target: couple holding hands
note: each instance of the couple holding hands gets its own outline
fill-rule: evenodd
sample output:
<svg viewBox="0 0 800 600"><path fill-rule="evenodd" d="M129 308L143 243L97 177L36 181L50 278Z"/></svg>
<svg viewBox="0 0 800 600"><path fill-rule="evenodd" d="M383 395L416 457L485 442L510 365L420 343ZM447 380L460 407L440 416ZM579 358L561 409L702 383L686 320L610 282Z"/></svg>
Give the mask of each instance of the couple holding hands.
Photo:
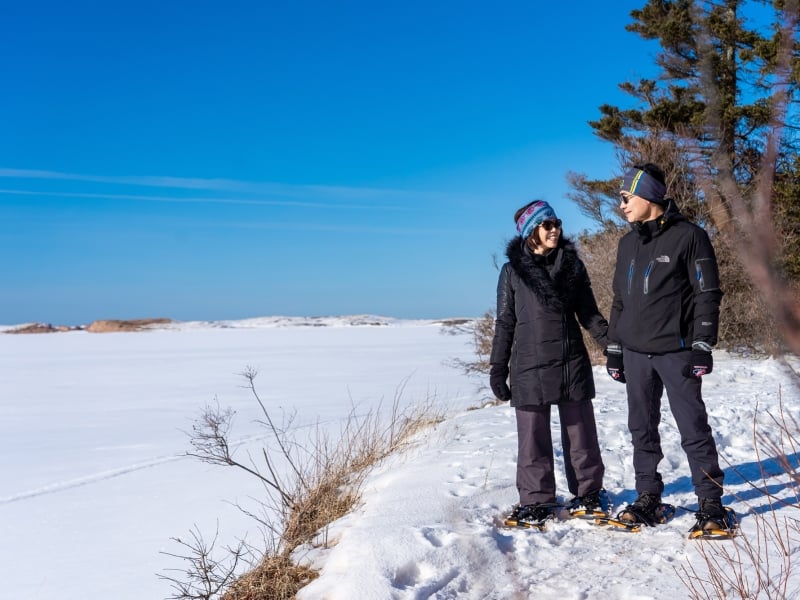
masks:
<svg viewBox="0 0 800 600"><path fill-rule="evenodd" d="M664 485L657 467L663 457L658 429L664 388L679 431L698 501L694 532L726 530L726 510L721 503L723 475L701 391L702 377L713 370L712 349L717 340L721 293L715 253L705 230L685 219L667 193L664 172L655 164L634 165L624 175L620 189L620 208L632 228L619 242L613 285L613 301L608 321L599 312L588 275L574 245L562 233L562 223L549 204L538 199L517 210L514 219L518 235L509 242L498 282L496 320L491 356L490 384L494 395L515 408L518 437L516 480L520 501L506 521L512 524L538 524L551 517L557 503L550 419L552 405L558 408L567 485L572 497L566 508L574 515L609 516L608 498L603 486L604 469L592 403L595 393L592 367L581 335L580 325L605 349L608 375L626 386L637 498L618 513L617 520L635 526L659 523Z"/></svg>

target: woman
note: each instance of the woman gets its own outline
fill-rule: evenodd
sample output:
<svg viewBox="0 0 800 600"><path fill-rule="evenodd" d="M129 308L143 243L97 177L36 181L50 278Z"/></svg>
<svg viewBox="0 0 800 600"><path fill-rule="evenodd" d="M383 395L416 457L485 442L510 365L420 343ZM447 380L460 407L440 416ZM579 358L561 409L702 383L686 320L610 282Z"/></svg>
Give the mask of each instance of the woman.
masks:
<svg viewBox="0 0 800 600"><path fill-rule="evenodd" d="M519 209L514 217L519 235L509 242L506 252L509 261L501 269L497 292L497 310L491 358L490 384L495 395L515 407L518 436L518 454L516 480L521 502L506 520L507 525L540 525L554 514L556 502L553 443L550 428L551 405L558 406L566 476L569 490L574 497L568 505L571 514L590 518L608 515L608 500L603 487L604 468L599 447L592 403L595 391L591 365L578 322L605 348L608 324L598 310L587 272L572 243L562 236L561 222L548 202L536 200Z"/></svg>

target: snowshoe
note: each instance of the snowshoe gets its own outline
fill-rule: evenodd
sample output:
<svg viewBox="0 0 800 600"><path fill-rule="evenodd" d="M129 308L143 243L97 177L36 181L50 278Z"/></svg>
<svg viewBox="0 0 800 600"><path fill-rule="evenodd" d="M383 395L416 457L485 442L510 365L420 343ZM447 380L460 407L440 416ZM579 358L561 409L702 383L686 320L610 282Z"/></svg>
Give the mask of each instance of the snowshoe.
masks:
<svg viewBox="0 0 800 600"><path fill-rule="evenodd" d="M538 503L540 504L522 505L516 506L508 516L504 519L503 524L508 527L531 528L543 531L547 522L555 519L556 513L562 506L556 503Z"/></svg>
<svg viewBox="0 0 800 600"><path fill-rule="evenodd" d="M631 504L622 509L614 518L596 518L595 523L599 525L607 525L631 532L639 532L643 526L650 527L665 523L673 517L676 509L673 505L662 503L659 494L644 492Z"/></svg>
<svg viewBox="0 0 800 600"><path fill-rule="evenodd" d="M696 523L689 531L688 538L709 540L734 538L738 531L738 520L734 511L728 507L722 507L722 513L715 511L716 514L710 514L702 510L702 506L700 510L695 514L696 518Z"/></svg>
<svg viewBox="0 0 800 600"><path fill-rule="evenodd" d="M611 516L611 504L608 494L605 489L601 488L602 489L571 499L567 506L567 511L571 517L589 520L593 520L596 518L605 518Z"/></svg>

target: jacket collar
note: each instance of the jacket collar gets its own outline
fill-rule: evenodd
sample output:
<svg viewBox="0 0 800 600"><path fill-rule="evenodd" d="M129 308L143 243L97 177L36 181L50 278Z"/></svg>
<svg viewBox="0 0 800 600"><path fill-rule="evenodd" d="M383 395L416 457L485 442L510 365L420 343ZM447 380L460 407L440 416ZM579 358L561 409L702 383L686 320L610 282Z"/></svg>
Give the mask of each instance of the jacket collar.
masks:
<svg viewBox="0 0 800 600"><path fill-rule="evenodd" d="M674 200L669 199L667 207L664 213L657 219L641 223L635 223L631 224L632 230L638 233L644 241L648 241L662 233L675 223L681 221L687 220L680 212Z"/></svg>

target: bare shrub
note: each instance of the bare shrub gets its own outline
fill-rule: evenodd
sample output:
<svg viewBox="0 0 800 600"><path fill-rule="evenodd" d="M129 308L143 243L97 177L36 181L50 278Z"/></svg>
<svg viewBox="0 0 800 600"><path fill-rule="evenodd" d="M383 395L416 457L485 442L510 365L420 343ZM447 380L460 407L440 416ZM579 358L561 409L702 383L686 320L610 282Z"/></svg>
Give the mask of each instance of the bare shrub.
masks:
<svg viewBox="0 0 800 600"><path fill-rule="evenodd" d="M800 447L800 427L781 402L778 416L767 412L767 425L758 426L758 406L754 412L753 439L761 476L759 481L749 481L751 488L756 491L766 506L759 507L744 499L738 498L748 509L747 519L753 523L753 534L740 534L729 544L708 546L701 541L697 547L707 569L701 570L690 564L677 569L678 575L688 590L693 600L729 600L735 598L743 600L781 600L800 596L800 588L790 586L794 568L795 549L800 545L800 499L797 485L800 481L797 458ZM793 484L793 498L782 498L771 490L768 480L776 475L776 465ZM746 482L748 477L733 466L733 470ZM784 514L778 510L790 512Z"/></svg>
<svg viewBox="0 0 800 600"><path fill-rule="evenodd" d="M169 569L169 571L177 571L179 575L159 575L159 577L170 582L174 593L168 598L180 600L210 600L219 596L226 587L234 581L237 568L248 551L243 541L235 547L228 547L223 550L221 558L217 558L215 547L218 537L218 530L210 543L206 541L199 530L195 528L189 533L190 539L171 538L184 549L179 553L164 553L170 556L183 560L186 565L184 569Z"/></svg>
<svg viewBox="0 0 800 600"><path fill-rule="evenodd" d="M578 244L581 258L585 265L590 278L594 295L600 312L604 317L608 318L613 300L613 279L615 268L618 241L628 229L617 225L607 224L606 228L598 232L591 233L585 232L579 237ZM604 349L589 335L587 331L582 329L583 339L592 364L605 364Z"/></svg>
<svg viewBox="0 0 800 600"><path fill-rule="evenodd" d="M730 350L746 348L753 351L764 352L771 355L780 355L782 344L775 320L762 298L760 293L752 283L737 254L736 243L731 234L718 234L714 239L720 277L724 293L721 304L718 338L720 346Z"/></svg>
<svg viewBox="0 0 800 600"><path fill-rule="evenodd" d="M469 325L472 319L466 318L455 318L453 319L446 319L438 322L443 328L442 332L449 332L456 333L461 326Z"/></svg>
<svg viewBox="0 0 800 600"><path fill-rule="evenodd" d="M225 561L212 557L214 544L206 544L199 532L193 532L191 542L176 541L185 547L188 553L170 555L185 560L187 564L178 576L161 576L173 583L174 600L209 600L220 597L225 600L290 599L316 575L312 568L292 562L291 553L304 543L327 545L327 526L352 510L360 498L361 487L369 469L392 453L405 448L419 431L442 421L445 416L431 397L421 404L401 410L400 402L405 382L398 388L389 415L385 417L378 408L359 415L353 408L335 438L329 430L318 425L301 440L298 428L291 428L295 415L284 415L280 422L276 421L260 397L255 386L256 371L248 368L242 375L261 410L261 423L269 433L273 445L262 447L258 462L249 455L239 459L229 439L235 411L215 405L207 406L193 427L190 440L192 450L188 454L208 463L235 467L258 479L264 486L267 495L261 502L263 517L244 511L264 527L267 548L249 571L234 580L233 574L245 556L254 554L243 544L227 550L229 555Z"/></svg>
<svg viewBox="0 0 800 600"><path fill-rule="evenodd" d="M620 238L629 230L624 227L612 226L600 231L591 233L585 232L578 239L580 256L585 265L591 281L594 295L601 313L605 316L609 315L613 297L613 278L615 270L617 249Z"/></svg>
<svg viewBox="0 0 800 600"><path fill-rule="evenodd" d="M467 332L471 335L473 347L475 355L475 360L471 361L456 359L452 360L452 366L460 369L466 374L488 374L490 369L489 359L491 354L495 323L495 311L489 310L481 317L461 326L460 332Z"/></svg>

